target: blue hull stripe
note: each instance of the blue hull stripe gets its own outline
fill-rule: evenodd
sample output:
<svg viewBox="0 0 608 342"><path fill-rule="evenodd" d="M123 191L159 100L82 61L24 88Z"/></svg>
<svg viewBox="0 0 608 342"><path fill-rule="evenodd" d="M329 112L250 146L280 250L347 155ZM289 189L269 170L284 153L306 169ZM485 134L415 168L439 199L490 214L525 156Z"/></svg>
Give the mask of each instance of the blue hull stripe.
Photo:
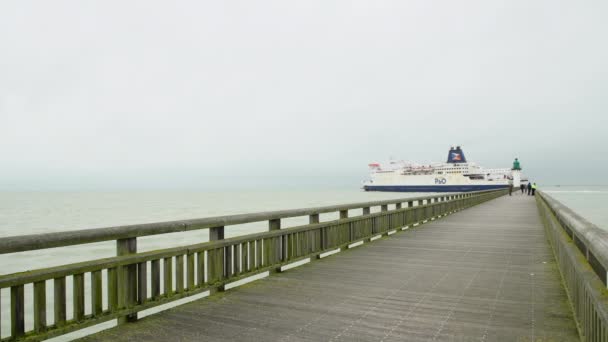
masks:
<svg viewBox="0 0 608 342"><path fill-rule="evenodd" d="M396 192L464 192L485 190L500 189L507 188L509 185L410 185L364 185L364 191L373 191Z"/></svg>

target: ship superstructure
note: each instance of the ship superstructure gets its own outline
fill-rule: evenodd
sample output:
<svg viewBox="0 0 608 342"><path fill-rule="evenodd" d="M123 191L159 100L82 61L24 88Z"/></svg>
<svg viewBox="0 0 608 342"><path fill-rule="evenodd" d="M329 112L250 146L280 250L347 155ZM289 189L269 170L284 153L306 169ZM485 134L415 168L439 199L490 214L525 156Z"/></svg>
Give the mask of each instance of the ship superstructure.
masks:
<svg viewBox="0 0 608 342"><path fill-rule="evenodd" d="M508 187L512 182L512 168L484 168L472 162L468 162L460 145L449 149L447 162L443 163L422 164L392 160L384 164L375 162L369 164L370 172L370 180L363 183L363 189L367 191L421 192L457 192L496 189Z"/></svg>

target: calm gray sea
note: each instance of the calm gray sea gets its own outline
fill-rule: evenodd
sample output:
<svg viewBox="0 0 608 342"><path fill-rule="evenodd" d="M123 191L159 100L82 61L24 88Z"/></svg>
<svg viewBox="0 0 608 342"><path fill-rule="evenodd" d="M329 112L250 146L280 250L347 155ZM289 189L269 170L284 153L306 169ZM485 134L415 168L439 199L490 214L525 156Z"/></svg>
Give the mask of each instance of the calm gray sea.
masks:
<svg viewBox="0 0 608 342"><path fill-rule="evenodd" d="M569 207L579 214L598 226L603 229L608 229L608 186L604 185L591 185L587 186L560 186L544 187L542 189L565 205Z"/></svg>
<svg viewBox="0 0 608 342"><path fill-rule="evenodd" d="M110 192L0 192L0 237L151 222L164 221L243 213L330 205L354 202L422 196L426 194L366 192L355 189L337 189L331 190L227 191L220 192L166 191ZM112 241L79 246L5 255L0 255L0 274L4 274L111 256L115 254L115 245ZM585 187L548 187L544 189L562 202L601 227L608 227L608 212L604 209L608 201L608 187L589 186ZM138 250L143 251L208 241L208 231L169 234L158 237L147 237L138 239ZM226 234L232 236L267 230L265 222L228 227ZM5 289L1 292L2 317L9 317L9 290ZM307 223L307 217L284 220L283 226L292 226ZM30 307L32 286L26 288L26 308ZM3 338L8 331L8 320L2 320ZM26 330L32 327L31 314L26 316ZM324 214L322 220L337 218L337 214ZM53 314L51 305L47 313L51 322ZM87 298L86 311L90 313L90 304ZM47 298L52 298L49 285ZM69 318L72 305L67 305ZM353 211L351 215L360 215L359 211ZM68 279L68 294L72 280Z"/></svg>

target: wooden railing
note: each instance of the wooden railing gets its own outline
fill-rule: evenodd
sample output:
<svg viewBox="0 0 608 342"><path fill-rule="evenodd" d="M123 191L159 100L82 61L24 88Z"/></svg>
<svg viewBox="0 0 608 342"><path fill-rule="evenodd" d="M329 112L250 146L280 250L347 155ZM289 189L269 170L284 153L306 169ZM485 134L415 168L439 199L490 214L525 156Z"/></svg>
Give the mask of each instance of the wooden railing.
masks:
<svg viewBox="0 0 608 342"><path fill-rule="evenodd" d="M577 323L580 334L586 341L608 341L608 294L607 290L608 278L608 231L602 229L591 223L543 191L539 191L537 195L537 202L547 235L553 249L567 293L569 297Z"/></svg>
<svg viewBox="0 0 608 342"><path fill-rule="evenodd" d="M115 319L119 324L136 320L140 311L207 291L222 291L227 284L267 271L275 271L286 265L373 239L407 227L412 227L497 197L506 194L506 189L480 192L449 194L313 208L267 212L158 223L2 238L0 240L0 254L115 240L118 253L113 257L0 276L0 288L10 288L10 317L1 317L2 321L10 318L10 335L1 341L36 340L53 337ZM209 229L210 241L191 245L137 253L137 237L193 230ZM269 231L224 239L225 226L252 222L267 222ZM24 287L33 283L33 300L32 306L33 330L25 331L25 314ZM308 215L309 225L281 229L281 219ZM85 313L85 275L90 281L90 313ZM320 223L320 213L339 212L339 219ZM49 322L46 317L48 302L54 306L54 322ZM71 294L66 294L66 280L72 276L73 290ZM348 217L348 211L361 208L362 216ZM53 285L53 298L46 298L46 286ZM72 317L66 316L66 305L71 302L73 309ZM372 213L370 207L380 207L380 212ZM107 278L105 286L102 280L102 271ZM108 303L106 308L102 304L104 295Z"/></svg>

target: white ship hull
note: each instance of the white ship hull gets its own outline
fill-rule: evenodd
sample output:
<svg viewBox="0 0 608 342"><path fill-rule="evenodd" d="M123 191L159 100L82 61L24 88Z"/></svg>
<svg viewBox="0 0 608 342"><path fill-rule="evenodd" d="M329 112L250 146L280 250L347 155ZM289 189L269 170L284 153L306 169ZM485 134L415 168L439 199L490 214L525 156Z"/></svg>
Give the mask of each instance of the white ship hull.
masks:
<svg viewBox="0 0 608 342"><path fill-rule="evenodd" d="M363 189L367 191L419 192L460 192L486 190L505 188L511 185L513 174L511 169L485 169L473 163L467 163L461 148L457 147L450 150L447 162L427 165L392 161L384 166L379 163L373 163L369 165L371 171L370 180L363 183Z"/></svg>
<svg viewBox="0 0 608 342"><path fill-rule="evenodd" d="M373 181L366 182L363 187L365 191L382 191L405 192L453 192L474 191L506 188L509 184L508 179L497 180L493 181L481 180L472 180L461 175L437 175L433 174L427 175L401 175L395 172L389 173L377 174Z"/></svg>

